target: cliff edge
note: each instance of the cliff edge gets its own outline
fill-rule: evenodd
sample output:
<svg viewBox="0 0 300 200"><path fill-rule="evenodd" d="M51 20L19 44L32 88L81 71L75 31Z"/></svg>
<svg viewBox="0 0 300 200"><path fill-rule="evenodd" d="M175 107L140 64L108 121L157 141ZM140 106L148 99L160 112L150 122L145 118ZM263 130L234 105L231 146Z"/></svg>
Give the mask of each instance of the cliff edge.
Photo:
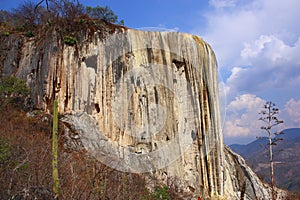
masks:
<svg viewBox="0 0 300 200"><path fill-rule="evenodd" d="M151 32L120 28L104 35L96 30L87 30L74 45L68 45L57 31L50 32L43 38L29 38L12 35L2 39L1 56L1 76L14 75L26 81L31 90L31 98L34 105L51 113L54 98L58 100L61 119L76 132L89 153L108 166L121 171L150 174L165 182L171 177L182 190L205 199L213 198L242 199L270 199L270 187L261 182L245 163L242 158L223 145L218 92L218 71L215 55L210 46L197 36L175 32ZM282 199L285 193L278 189L277 199Z"/></svg>

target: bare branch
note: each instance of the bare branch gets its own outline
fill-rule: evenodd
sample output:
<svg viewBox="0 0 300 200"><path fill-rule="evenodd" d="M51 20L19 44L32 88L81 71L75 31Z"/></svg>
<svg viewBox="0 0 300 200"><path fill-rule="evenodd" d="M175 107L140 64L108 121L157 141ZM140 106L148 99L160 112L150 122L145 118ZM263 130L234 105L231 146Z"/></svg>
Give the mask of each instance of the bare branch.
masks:
<svg viewBox="0 0 300 200"><path fill-rule="evenodd" d="M34 10L35 10L35 13L37 9L45 0L41 0L41 1L37 3ZM48 7L48 0L46 0L47 7L47 10L49 10Z"/></svg>

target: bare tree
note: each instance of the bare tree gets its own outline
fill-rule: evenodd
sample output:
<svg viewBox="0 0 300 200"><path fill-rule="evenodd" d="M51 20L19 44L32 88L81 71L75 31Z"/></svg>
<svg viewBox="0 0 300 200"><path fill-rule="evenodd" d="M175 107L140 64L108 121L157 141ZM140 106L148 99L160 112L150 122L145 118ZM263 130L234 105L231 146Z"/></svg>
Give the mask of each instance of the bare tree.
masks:
<svg viewBox="0 0 300 200"><path fill-rule="evenodd" d="M279 110L272 101L267 101L264 106L262 111L258 113L262 116L258 119L265 123L265 126L262 126L261 129L266 131L268 136L269 154L270 169L271 179L272 199L273 200L275 200L275 196L274 185L275 182L274 177L274 170L273 151L273 146L276 145L279 140L283 140L277 136L284 133L282 132L273 131L272 128L284 122L282 121L284 120L279 120L277 117Z"/></svg>
<svg viewBox="0 0 300 200"><path fill-rule="evenodd" d="M0 10L0 25L6 25L8 21L9 21L11 17L9 12L5 10Z"/></svg>
<svg viewBox="0 0 300 200"><path fill-rule="evenodd" d="M41 4L45 2L47 7L47 10L49 10L49 5L52 1L52 3L56 3L56 0L42 0L40 1L36 4L35 9L37 9Z"/></svg>
<svg viewBox="0 0 300 200"><path fill-rule="evenodd" d="M35 3L31 1L25 1L24 3L20 4L17 8L12 10L12 13L13 25L20 28L21 27L26 30L31 30L36 26L40 24L40 14L41 16L40 9L39 9L35 11Z"/></svg>

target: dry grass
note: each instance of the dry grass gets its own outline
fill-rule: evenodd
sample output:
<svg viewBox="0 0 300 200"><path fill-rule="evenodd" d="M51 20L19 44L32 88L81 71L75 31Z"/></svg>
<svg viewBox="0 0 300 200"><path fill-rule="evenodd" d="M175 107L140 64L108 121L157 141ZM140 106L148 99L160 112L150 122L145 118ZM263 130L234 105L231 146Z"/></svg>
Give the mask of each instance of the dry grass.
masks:
<svg viewBox="0 0 300 200"><path fill-rule="evenodd" d="M28 117L25 112L18 107L10 105L0 112L0 183L1 187L0 192L0 199L8 199L12 197L28 196L24 199L34 199L35 196L39 199L53 199L52 188L51 141L52 117L40 111L36 111L34 116ZM132 199L136 200L141 199L155 199L153 194L146 188L146 182L144 178L138 174L132 174L119 172L109 168L92 158L83 150L79 148L75 150L67 145L67 139L64 133L63 124L59 124L59 165L60 187L60 199ZM170 185L167 191L171 199L185 199L183 193L179 194L175 191L175 186Z"/></svg>
<svg viewBox="0 0 300 200"><path fill-rule="evenodd" d="M0 199L7 199L12 196L16 196L19 194L23 194L25 190L29 190L32 188L43 188L43 190L51 192L52 185L51 164L51 116L43 114L38 114L32 117L27 117L25 112L16 109L12 107L8 107L0 113L0 146L1 144L0 159L0 182L1 188L0 195ZM145 182L143 178L135 174L126 174L115 171L103 165L87 155L83 150L72 150L64 145L64 134L63 129L60 129L59 134L60 145L59 150L59 164L61 199L150 199L149 193L145 186Z"/></svg>

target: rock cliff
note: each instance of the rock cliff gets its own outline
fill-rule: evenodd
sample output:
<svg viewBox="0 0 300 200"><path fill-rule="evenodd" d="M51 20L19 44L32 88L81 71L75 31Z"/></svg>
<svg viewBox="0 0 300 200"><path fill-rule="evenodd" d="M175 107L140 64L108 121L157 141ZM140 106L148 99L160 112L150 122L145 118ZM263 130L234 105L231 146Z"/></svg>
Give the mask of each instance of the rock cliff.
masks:
<svg viewBox="0 0 300 200"><path fill-rule="evenodd" d="M102 35L96 31L83 34L75 46L69 46L64 43L62 38L55 31L43 41L39 39L31 39L11 36L2 40L3 45L1 51L1 73L5 76L13 74L26 81L31 90L31 95L34 105L47 111L51 111L54 97L59 101L59 111L62 116L61 120L68 124L78 135L84 147L101 162L118 170L137 173L146 173L158 177L162 182L172 178L183 191L192 193L195 197L200 196L204 198L223 197L230 199L239 199L242 195L248 199L269 199L269 187L262 183L240 157L224 147L222 136L219 108L217 66L215 56L210 46L200 38L192 35L174 32L146 32L129 29L120 29L110 34Z"/></svg>

